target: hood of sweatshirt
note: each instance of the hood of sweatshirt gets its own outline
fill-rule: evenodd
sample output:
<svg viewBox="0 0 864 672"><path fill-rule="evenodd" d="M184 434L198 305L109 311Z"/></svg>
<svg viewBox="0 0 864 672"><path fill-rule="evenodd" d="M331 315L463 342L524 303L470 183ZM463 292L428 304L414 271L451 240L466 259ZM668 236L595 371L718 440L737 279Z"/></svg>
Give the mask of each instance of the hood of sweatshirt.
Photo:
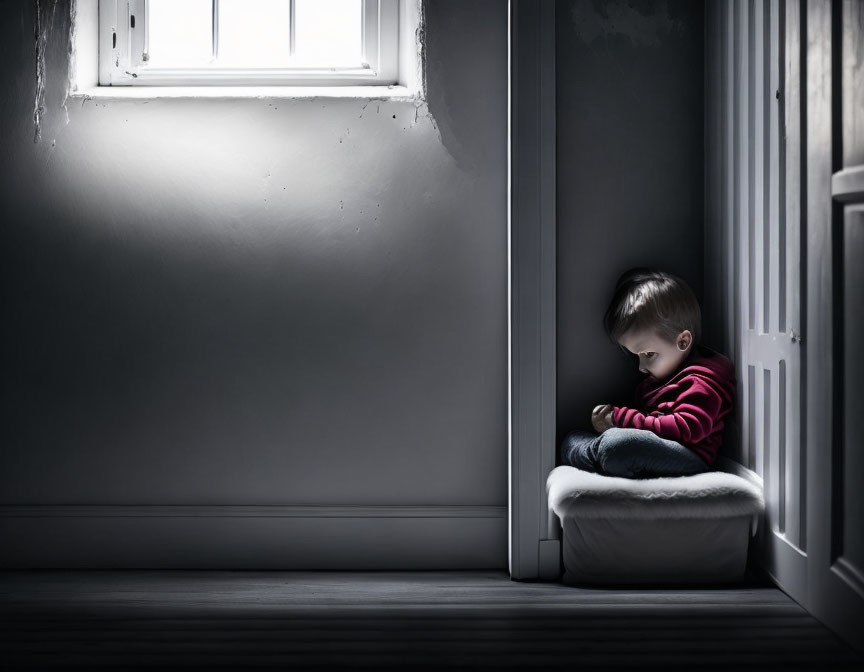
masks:
<svg viewBox="0 0 864 672"><path fill-rule="evenodd" d="M703 345L696 345L677 371L664 381L659 381L649 374L638 386L638 396L642 398L648 403L652 403L652 398L668 386L674 384L687 377L696 376L703 380L713 388L732 405L736 395L736 374L734 365L726 356Z"/></svg>

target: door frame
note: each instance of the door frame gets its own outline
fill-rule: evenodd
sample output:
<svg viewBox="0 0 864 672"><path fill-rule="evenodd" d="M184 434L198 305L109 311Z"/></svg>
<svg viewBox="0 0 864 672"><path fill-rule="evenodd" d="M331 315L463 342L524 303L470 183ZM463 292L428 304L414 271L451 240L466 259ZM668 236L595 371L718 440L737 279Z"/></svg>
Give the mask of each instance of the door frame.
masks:
<svg viewBox="0 0 864 672"><path fill-rule="evenodd" d="M518 580L557 579L560 574L560 540L549 516L545 483L549 473L556 465L556 213L555 52L555 2L536 0L509 0L508 229L508 529L508 565L511 578Z"/></svg>

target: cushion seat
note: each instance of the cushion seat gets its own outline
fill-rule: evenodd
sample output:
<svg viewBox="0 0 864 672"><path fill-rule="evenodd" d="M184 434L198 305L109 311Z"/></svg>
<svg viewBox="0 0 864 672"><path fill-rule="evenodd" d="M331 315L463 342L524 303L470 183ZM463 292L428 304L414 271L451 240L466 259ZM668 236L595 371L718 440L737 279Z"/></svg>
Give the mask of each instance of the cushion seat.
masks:
<svg viewBox="0 0 864 672"><path fill-rule="evenodd" d="M740 580L745 574L749 540L765 507L761 484L727 471L717 471L671 478L631 479L604 476L568 466L559 466L551 471L546 482L550 519L559 521L562 531L562 552L565 570L563 580L569 584L600 583L712 583Z"/></svg>

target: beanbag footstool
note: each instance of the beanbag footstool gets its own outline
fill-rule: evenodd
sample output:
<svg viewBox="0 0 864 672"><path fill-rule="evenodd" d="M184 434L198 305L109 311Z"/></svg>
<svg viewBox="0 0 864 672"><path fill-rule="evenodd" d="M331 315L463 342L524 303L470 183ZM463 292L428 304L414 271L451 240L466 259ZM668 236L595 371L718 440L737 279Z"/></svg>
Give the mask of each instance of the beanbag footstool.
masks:
<svg viewBox="0 0 864 672"><path fill-rule="evenodd" d="M561 525L564 584L703 583L727 582L741 579L745 575L749 541L764 508L763 489L755 482L723 470L671 478L632 479L613 477L583 471L571 466L559 466L552 470L546 480L550 518L556 516Z"/></svg>

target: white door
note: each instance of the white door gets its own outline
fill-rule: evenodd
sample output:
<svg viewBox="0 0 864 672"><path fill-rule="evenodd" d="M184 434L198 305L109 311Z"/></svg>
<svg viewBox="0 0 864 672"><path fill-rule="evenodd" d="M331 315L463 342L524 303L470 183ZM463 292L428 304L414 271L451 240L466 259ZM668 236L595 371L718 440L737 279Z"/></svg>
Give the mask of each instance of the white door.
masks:
<svg viewBox="0 0 864 672"><path fill-rule="evenodd" d="M858 425L864 417L864 350L860 344L864 328L864 48L864 4L859 0L719 0L708 5L708 158L706 291L714 308L711 318L725 322L724 342L737 365L740 396L730 434L732 456L763 479L767 510L756 544L759 562L781 588L855 647L862 648L864 627L864 435Z"/></svg>
<svg viewBox="0 0 864 672"><path fill-rule="evenodd" d="M708 272L705 289L710 304L724 308L709 312L709 322L721 320L725 325L722 343L736 364L739 395L727 437L729 454L763 480L767 511L755 544L760 564L786 592L803 604L807 594L806 458L801 407L802 365L802 278L801 245L803 175L801 157L800 15L797 2L736 0L711 2L707 19L710 33L708 51L709 92L708 123L709 188L707 218Z"/></svg>

